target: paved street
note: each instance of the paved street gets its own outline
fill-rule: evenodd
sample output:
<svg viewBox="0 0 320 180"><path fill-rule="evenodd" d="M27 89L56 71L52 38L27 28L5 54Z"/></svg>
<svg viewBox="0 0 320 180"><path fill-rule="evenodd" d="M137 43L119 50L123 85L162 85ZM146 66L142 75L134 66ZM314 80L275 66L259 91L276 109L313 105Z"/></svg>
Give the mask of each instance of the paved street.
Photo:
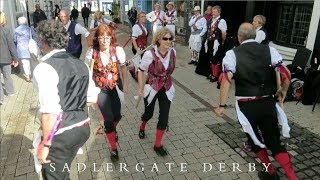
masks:
<svg viewBox="0 0 320 180"><path fill-rule="evenodd" d="M78 154L71 168L71 180L108 179L152 179L156 180L185 179L193 180L198 179L228 180L235 179L258 179L256 171L250 172L249 163L255 163L258 169L262 169L252 153L246 153L240 150L239 144L246 140L237 121L234 106L234 87L232 88L228 102L229 108L225 110L226 115L221 118L215 116L212 110L218 104L219 92L216 88L216 84L212 84L204 77L194 73L195 66L186 64L190 61L190 55L188 47L177 44L177 67L173 75L176 92L171 108L169 122L169 129L164 138L163 144L169 152L168 157L159 157L153 150L153 145L158 114L158 104L156 107L154 116L146 126L146 139L140 140L138 136L140 117L143 111L143 103L135 110L136 102L133 97L137 91L137 83L129 76L129 91L122 109L123 117L117 128L119 138L118 147L120 159L118 164L112 165L109 156L109 145L102 135L95 136L96 130L99 126L99 118L94 111L90 110L91 124L91 136L83 148L83 154ZM38 174L35 173L32 151L32 141L39 127L39 115L37 103L37 94L32 85L13 73L16 95L11 97L6 96L1 109L1 121L0 134L1 148L0 179L8 180L39 179ZM311 106L305 106L300 103L287 102L284 109L288 116L292 131L292 138L283 140L291 155L299 179L320 179L320 105L316 105L315 112L311 112ZM122 46L129 37L128 28L123 28L123 24L118 27L126 31L117 31L118 43ZM125 49L128 59L133 56L130 43ZM277 163L273 162L281 178L285 180L283 172Z"/></svg>

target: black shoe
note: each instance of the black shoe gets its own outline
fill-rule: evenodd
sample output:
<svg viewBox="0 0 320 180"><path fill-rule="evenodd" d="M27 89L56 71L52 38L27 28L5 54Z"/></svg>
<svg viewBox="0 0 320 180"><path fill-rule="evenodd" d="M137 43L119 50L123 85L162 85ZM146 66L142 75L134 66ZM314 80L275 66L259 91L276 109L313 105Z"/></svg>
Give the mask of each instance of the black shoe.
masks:
<svg viewBox="0 0 320 180"><path fill-rule="evenodd" d="M196 61L192 60L187 64L195 64Z"/></svg>
<svg viewBox="0 0 320 180"><path fill-rule="evenodd" d="M258 177L262 180L278 180L280 179L277 173L276 172L272 175L271 175L267 172L263 171L259 171L258 173Z"/></svg>
<svg viewBox="0 0 320 180"><path fill-rule="evenodd" d="M195 60L194 65L197 66L198 64L197 60L196 62Z"/></svg>
<svg viewBox="0 0 320 180"><path fill-rule="evenodd" d="M144 130L140 130L139 133L139 137L140 139L144 139L145 137L145 131Z"/></svg>
<svg viewBox="0 0 320 180"><path fill-rule="evenodd" d="M211 74L208 76L207 77L208 80L212 79L212 75Z"/></svg>
<svg viewBox="0 0 320 180"><path fill-rule="evenodd" d="M217 83L217 89L220 89L220 83Z"/></svg>
<svg viewBox="0 0 320 180"><path fill-rule="evenodd" d="M111 154L110 158L112 162L115 162L119 160L118 152L116 148L115 150L111 150L110 154Z"/></svg>
<svg viewBox="0 0 320 180"><path fill-rule="evenodd" d="M154 145L154 149L157 154L161 156L165 156L169 153L162 147L164 146L156 147Z"/></svg>
<svg viewBox="0 0 320 180"><path fill-rule="evenodd" d="M215 77L212 77L210 80L210 82L215 82L219 80Z"/></svg>

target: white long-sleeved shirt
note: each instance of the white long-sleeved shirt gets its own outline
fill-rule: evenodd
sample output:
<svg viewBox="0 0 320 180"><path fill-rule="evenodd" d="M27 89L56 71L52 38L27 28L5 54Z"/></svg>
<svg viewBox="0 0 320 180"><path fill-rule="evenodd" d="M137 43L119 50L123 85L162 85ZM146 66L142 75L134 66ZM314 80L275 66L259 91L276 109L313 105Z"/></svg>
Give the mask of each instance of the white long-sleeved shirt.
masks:
<svg viewBox="0 0 320 180"><path fill-rule="evenodd" d="M165 17L165 12L161 10L160 12L152 11L146 15L147 20L152 23L154 22L154 24L162 24L163 21L164 23ZM157 14L160 13L159 15L159 19L157 19Z"/></svg>
<svg viewBox="0 0 320 180"><path fill-rule="evenodd" d="M178 21L177 16L177 11L173 9L174 10L169 11L165 13L165 21L169 24L174 24Z"/></svg>
<svg viewBox="0 0 320 180"><path fill-rule="evenodd" d="M109 25L113 22L112 21L106 18L102 18L100 21L96 21L98 22L98 26L102 23L104 22L105 23L108 25ZM90 23L90 24L89 28L92 29L94 28L94 24L95 20L93 18Z"/></svg>
<svg viewBox="0 0 320 180"><path fill-rule="evenodd" d="M75 27L75 35L81 34L85 36L86 37L88 37L90 34L90 32L85 28L78 23L77 23ZM71 23L70 19L69 22L64 26L67 31Z"/></svg>
<svg viewBox="0 0 320 180"><path fill-rule="evenodd" d="M195 32L193 28L192 27L194 25L198 28L196 29L201 29L200 36L202 36L206 33L207 29L207 23L205 18L203 17L201 17L198 21L197 18L202 15L199 14L197 15L192 16L189 22L189 25L191 28L191 32Z"/></svg>
<svg viewBox="0 0 320 180"><path fill-rule="evenodd" d="M266 39L266 35L264 31L261 30L262 26L260 28L259 26L256 30L256 36L255 41L259 43L260 43L264 40Z"/></svg>

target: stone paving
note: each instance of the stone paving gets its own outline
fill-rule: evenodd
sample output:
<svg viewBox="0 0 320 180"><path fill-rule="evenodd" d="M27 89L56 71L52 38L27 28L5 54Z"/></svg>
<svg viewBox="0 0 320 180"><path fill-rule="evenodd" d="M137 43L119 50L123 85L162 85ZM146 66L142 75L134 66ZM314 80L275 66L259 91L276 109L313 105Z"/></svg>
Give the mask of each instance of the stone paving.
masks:
<svg viewBox="0 0 320 180"><path fill-rule="evenodd" d="M234 101L234 89L231 90L226 115L221 118L214 115L212 108L218 104L219 93L213 84L207 81L205 77L199 76L194 73L195 66L187 64L189 60L189 49L177 43L176 48L178 53L177 62L178 66L173 75L176 92L171 108L169 123L169 130L165 135L163 143L169 152L167 157L159 157L153 150L153 145L158 114L158 106L156 105L154 116L146 126L146 138L141 141L138 137L139 123L143 108L142 102L136 110L135 107L136 101L133 97L137 91L137 84L130 76L129 81L129 91L122 109L123 117L119 124L117 129L119 137L118 147L120 159L118 164L112 165L109 156L109 146L102 135L95 136L95 132L99 125L99 118L94 111L90 109L91 125L91 136L83 148L83 153L76 156L71 168L71 180L108 179L153 179L157 180L182 179L211 179L215 180L222 179L228 180L235 179L258 179L257 171L249 172L248 163L255 163L259 166L252 154L246 154L240 151L239 144L244 140L244 136L236 119L235 111L232 105ZM37 179L41 178L35 173L32 152L32 141L39 126L39 115L37 101L37 94L30 83L26 82L20 77L12 74L17 95L10 97L5 97L4 105L1 106L1 125L0 130L1 148L0 177L5 180L18 179ZM299 179L319 179L319 165L320 105L316 106L315 112L311 113L311 106L306 106L293 102L289 102L284 105L292 128L292 138L284 141L293 159ZM126 30L117 32L118 41L122 44L129 38ZM128 59L133 56L130 45L125 48ZM232 163L238 163L240 171L234 168ZM278 170L283 180L283 170ZM126 29L121 24L118 29Z"/></svg>

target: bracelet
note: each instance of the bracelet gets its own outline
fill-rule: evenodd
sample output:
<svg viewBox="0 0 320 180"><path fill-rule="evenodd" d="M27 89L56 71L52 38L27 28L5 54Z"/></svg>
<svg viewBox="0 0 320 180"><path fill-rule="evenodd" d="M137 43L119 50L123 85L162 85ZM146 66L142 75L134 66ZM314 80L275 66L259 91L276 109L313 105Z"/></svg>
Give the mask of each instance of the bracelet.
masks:
<svg viewBox="0 0 320 180"><path fill-rule="evenodd" d="M226 104L222 105L220 103L219 107L223 107L224 108L228 106Z"/></svg>

